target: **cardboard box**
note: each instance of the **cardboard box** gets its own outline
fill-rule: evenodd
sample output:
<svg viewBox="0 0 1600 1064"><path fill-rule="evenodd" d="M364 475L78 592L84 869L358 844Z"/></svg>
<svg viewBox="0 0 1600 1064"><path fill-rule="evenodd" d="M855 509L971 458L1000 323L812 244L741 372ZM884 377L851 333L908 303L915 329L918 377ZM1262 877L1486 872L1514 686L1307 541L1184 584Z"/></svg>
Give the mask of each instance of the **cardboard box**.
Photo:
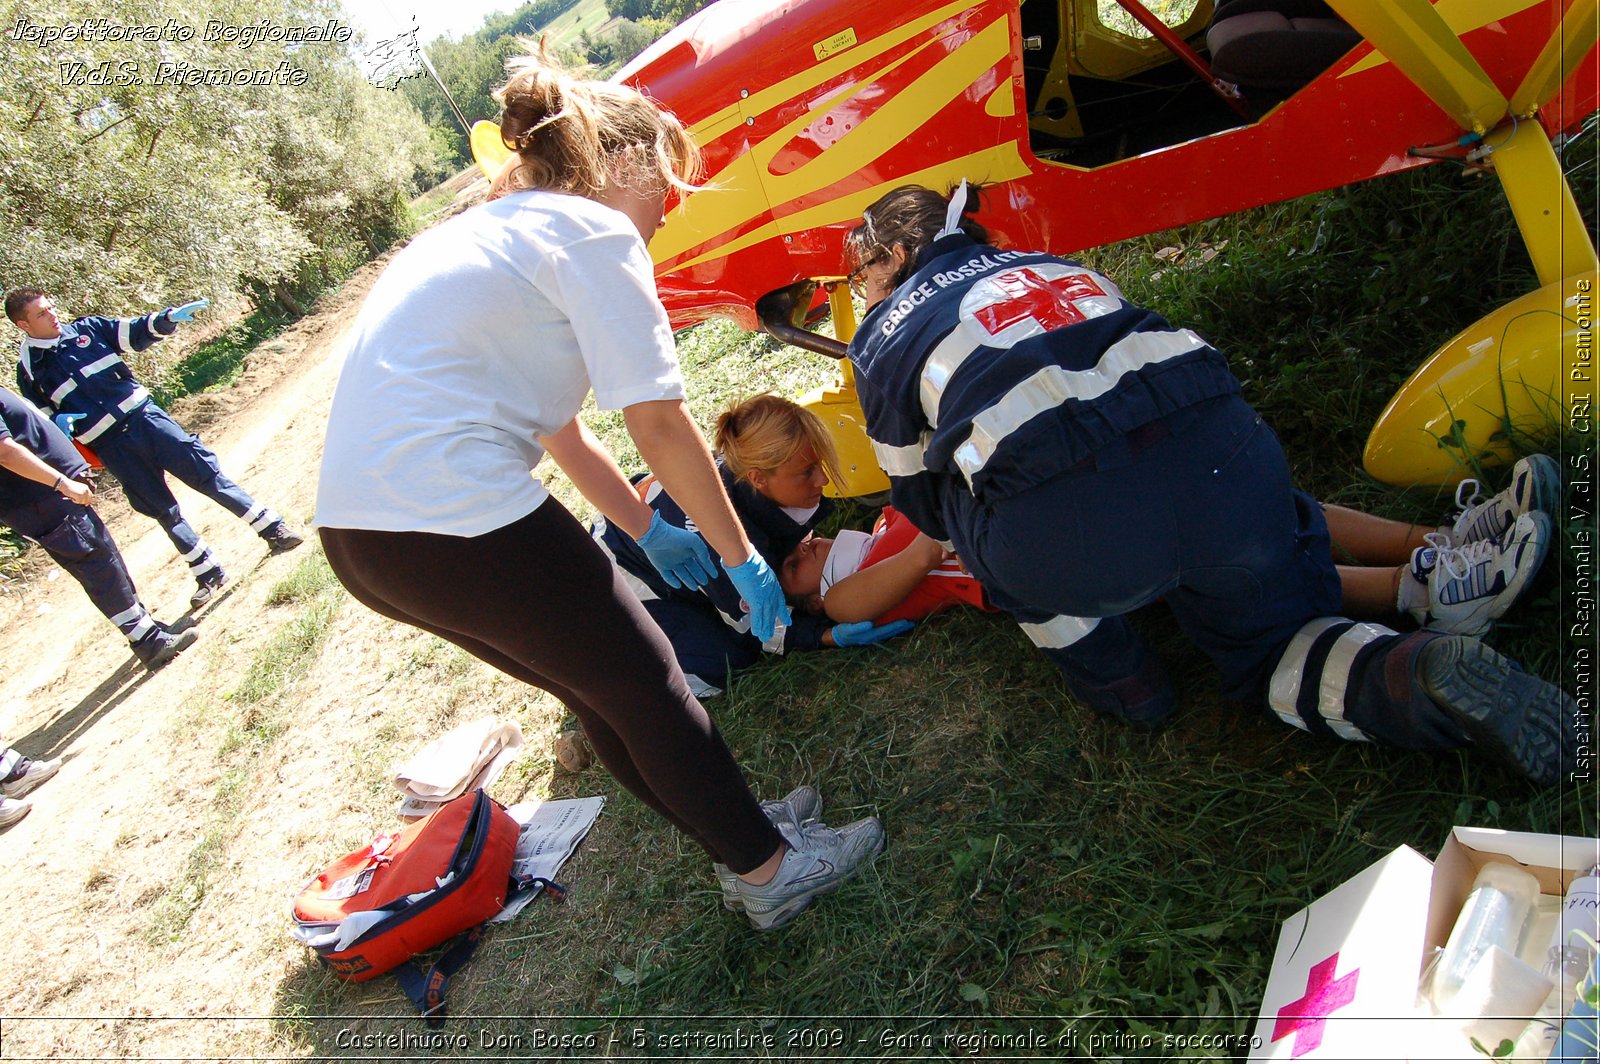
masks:
<svg viewBox="0 0 1600 1064"><path fill-rule="evenodd" d="M1520 865L1539 881L1548 914L1529 933L1523 957L1540 963L1553 925L1553 911L1573 879L1600 861L1600 840L1459 827L1453 829L1434 863L1404 845L1284 922L1248 1059L1298 1061L1387 1061L1475 1059L1457 1018L1438 1017L1417 991L1425 963L1444 945L1480 868L1489 861Z"/></svg>

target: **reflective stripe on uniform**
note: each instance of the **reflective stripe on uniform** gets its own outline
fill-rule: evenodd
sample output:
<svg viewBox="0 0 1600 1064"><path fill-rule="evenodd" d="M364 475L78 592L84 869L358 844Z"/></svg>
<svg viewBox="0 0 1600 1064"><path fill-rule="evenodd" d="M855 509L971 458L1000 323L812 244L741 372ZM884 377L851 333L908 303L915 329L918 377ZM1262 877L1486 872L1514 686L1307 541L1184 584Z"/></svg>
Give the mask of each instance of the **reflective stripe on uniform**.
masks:
<svg viewBox="0 0 1600 1064"><path fill-rule="evenodd" d="M78 371L85 376L93 375L118 364L122 361L119 355L112 353L106 355L95 361L82 366Z"/></svg>
<svg viewBox="0 0 1600 1064"><path fill-rule="evenodd" d="M886 474L891 477L907 477L916 475L926 471L923 460L924 449L921 443L897 447L884 444L872 439L872 445L876 458Z"/></svg>
<svg viewBox="0 0 1600 1064"><path fill-rule="evenodd" d="M692 694L698 699L702 700L722 694L722 689L708 683L696 674L685 672L684 678Z"/></svg>
<svg viewBox="0 0 1600 1064"><path fill-rule="evenodd" d="M243 518L253 531L260 533L280 522L282 518L276 512L260 504L258 504L245 514Z"/></svg>
<svg viewBox="0 0 1600 1064"><path fill-rule="evenodd" d="M931 428L936 428L939 403L950 379L956 371L976 350L963 327L959 324L941 340L927 359L922 370L919 390L922 407L928 424Z"/></svg>
<svg viewBox="0 0 1600 1064"><path fill-rule="evenodd" d="M78 380L69 378L49 396L50 400L53 405L59 405L61 399L75 390L78 386Z"/></svg>
<svg viewBox="0 0 1600 1064"><path fill-rule="evenodd" d="M91 426L76 433L76 439L86 444L92 442L117 424L118 419L115 415L106 414ZM148 390L141 385L135 387L134 391L118 403L118 410L124 414L131 412L150 398Z"/></svg>
<svg viewBox="0 0 1600 1064"><path fill-rule="evenodd" d="M1351 741L1371 741L1371 737L1346 718L1346 703L1353 665L1360 650L1377 639L1396 634L1393 630L1380 625L1354 622L1343 617L1324 617L1309 622L1296 633L1278 663L1269 683L1268 701L1273 711L1285 722L1306 731L1312 730L1302 714L1302 708L1313 712L1340 738ZM1312 660L1319 645L1325 645L1331 635L1333 640L1318 664Z"/></svg>
<svg viewBox="0 0 1600 1064"><path fill-rule="evenodd" d="M1038 623L1018 623L1021 629L1036 646L1042 649L1060 649L1071 646L1086 637L1098 626L1100 619L1058 615L1047 621Z"/></svg>
<svg viewBox="0 0 1600 1064"><path fill-rule="evenodd" d="M203 541L198 541L195 546L187 554L181 555L182 560L186 562L191 570L191 574L197 579L207 572L220 566L214 555L210 551L208 545Z"/></svg>
<svg viewBox="0 0 1600 1064"><path fill-rule="evenodd" d="M641 603L655 599L659 597L648 585L618 564L614 553L603 538L609 527L604 517L598 517L591 528L591 537L623 579L624 583Z"/></svg>
<svg viewBox="0 0 1600 1064"><path fill-rule="evenodd" d="M74 437L86 445L92 442L111 428L115 426L117 420L114 415L106 414L87 429L79 431Z"/></svg>
<svg viewBox="0 0 1600 1064"><path fill-rule="evenodd" d="M154 620L142 606L136 605L110 618L132 643L140 641L156 627Z"/></svg>
<svg viewBox="0 0 1600 1064"><path fill-rule="evenodd" d="M1031 419L1072 399L1083 401L1093 400L1114 389L1122 377L1148 366L1205 348L1206 342L1190 330L1132 333L1107 349L1093 369L1075 371L1051 365L1020 382L998 401L973 418L970 436L954 452L954 461L971 486L972 478L983 469L1003 441Z"/></svg>

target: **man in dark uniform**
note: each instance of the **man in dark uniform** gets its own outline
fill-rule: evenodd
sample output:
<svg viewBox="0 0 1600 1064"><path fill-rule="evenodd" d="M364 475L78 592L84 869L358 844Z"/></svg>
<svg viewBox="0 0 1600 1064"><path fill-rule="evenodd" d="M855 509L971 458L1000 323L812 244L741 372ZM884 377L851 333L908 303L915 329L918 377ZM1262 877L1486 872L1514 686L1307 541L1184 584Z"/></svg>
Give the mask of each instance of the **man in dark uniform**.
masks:
<svg viewBox="0 0 1600 1064"><path fill-rule="evenodd" d="M19 288L6 294L6 316L26 334L19 353L17 375L21 395L50 415L82 415L73 436L94 451L118 479L134 509L158 521L198 582L190 604L199 607L228 579L218 560L184 517L164 477L169 473L248 523L275 554L292 549L303 541L276 512L258 503L220 470L217 458L199 439L181 428L133 376L120 354L147 349L210 304L203 299L137 318L112 319L90 315L62 325L49 296L36 288Z"/></svg>
<svg viewBox="0 0 1600 1064"><path fill-rule="evenodd" d="M83 479L89 467L69 439L34 407L4 387L0 388L0 521L35 542L82 585L94 605L123 632L144 667L154 672L195 641L194 631L169 629L153 618L142 605L112 535L91 506L94 489Z"/></svg>

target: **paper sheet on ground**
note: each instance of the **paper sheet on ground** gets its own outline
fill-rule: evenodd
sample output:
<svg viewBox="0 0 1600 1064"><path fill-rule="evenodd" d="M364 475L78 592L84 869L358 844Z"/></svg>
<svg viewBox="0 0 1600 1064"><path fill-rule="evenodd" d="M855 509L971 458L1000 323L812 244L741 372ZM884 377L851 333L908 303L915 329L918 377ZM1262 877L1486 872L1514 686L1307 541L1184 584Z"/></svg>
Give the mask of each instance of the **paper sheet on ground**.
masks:
<svg viewBox="0 0 1600 1064"><path fill-rule="evenodd" d="M523 753L524 739L518 723L485 718L458 727L436 739L393 770L393 783L403 796L398 812L401 817L425 817L448 801L475 788L489 789L507 765Z"/></svg>
<svg viewBox="0 0 1600 1064"><path fill-rule="evenodd" d="M604 804L604 796L585 798L522 803L509 807L507 811L521 825L513 866L513 875L558 881L557 873L596 820ZM505 922L516 916L540 891L531 891L513 898L489 923Z"/></svg>

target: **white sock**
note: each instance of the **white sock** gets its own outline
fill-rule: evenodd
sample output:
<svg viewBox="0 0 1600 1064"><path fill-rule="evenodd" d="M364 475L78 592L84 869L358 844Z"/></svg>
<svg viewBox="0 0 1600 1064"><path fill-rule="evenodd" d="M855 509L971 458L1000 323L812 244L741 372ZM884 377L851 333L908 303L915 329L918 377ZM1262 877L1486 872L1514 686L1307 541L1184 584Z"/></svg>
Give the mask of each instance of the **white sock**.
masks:
<svg viewBox="0 0 1600 1064"><path fill-rule="evenodd" d="M1403 566L1398 584L1396 607L1399 613L1406 614L1421 609L1425 609L1430 603L1430 591L1426 579L1420 579L1414 574L1411 565Z"/></svg>

